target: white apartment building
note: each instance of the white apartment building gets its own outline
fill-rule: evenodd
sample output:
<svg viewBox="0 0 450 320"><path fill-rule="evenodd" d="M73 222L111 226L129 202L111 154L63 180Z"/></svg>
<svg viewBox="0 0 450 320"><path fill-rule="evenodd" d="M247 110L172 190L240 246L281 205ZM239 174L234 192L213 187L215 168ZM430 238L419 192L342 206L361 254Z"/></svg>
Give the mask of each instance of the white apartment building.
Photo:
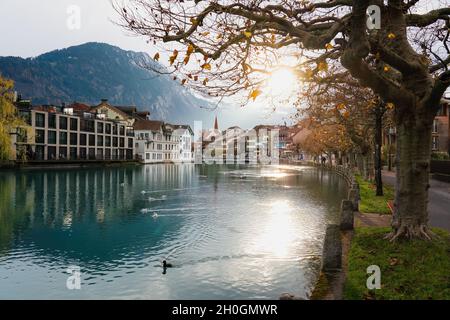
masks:
<svg viewBox="0 0 450 320"><path fill-rule="evenodd" d="M143 163L186 162L192 162L191 144L193 137L192 131L189 126L183 126L167 124L161 121L147 120L139 120L134 123L135 137L135 152Z"/></svg>
<svg viewBox="0 0 450 320"><path fill-rule="evenodd" d="M108 119L104 114L93 112L90 107L84 105L84 111L71 107L61 107L47 106L33 107L29 106L24 108L19 108L19 112L28 125L28 129L18 128L17 133L13 135L13 141L16 159L18 154L26 154L27 160L31 161L56 160L74 161L93 160L133 160L134 156L133 152L134 136L133 128L125 121L119 118L112 120Z"/></svg>

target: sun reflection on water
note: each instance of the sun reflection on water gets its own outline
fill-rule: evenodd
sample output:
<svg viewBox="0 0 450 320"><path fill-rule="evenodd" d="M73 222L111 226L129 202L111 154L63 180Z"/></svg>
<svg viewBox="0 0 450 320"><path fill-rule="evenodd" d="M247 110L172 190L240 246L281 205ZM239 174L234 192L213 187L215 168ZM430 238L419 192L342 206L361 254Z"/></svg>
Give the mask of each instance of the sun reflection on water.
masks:
<svg viewBox="0 0 450 320"><path fill-rule="evenodd" d="M269 206L268 216L262 228L260 236L256 241L256 245L258 250L269 253L271 255L279 259L282 258L292 258L292 248L297 236L296 232L298 225L294 229L293 212L295 208L289 200L277 200L270 203Z"/></svg>

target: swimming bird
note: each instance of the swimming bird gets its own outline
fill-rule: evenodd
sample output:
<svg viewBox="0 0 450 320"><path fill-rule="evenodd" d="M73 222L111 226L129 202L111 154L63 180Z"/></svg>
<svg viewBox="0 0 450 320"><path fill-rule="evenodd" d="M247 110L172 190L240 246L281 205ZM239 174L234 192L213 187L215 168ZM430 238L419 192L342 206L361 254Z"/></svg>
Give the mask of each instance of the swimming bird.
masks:
<svg viewBox="0 0 450 320"><path fill-rule="evenodd" d="M141 213L148 213L149 211L149 209L145 208L143 209L141 209Z"/></svg>
<svg viewBox="0 0 450 320"><path fill-rule="evenodd" d="M141 194L146 194L146 191L143 190L142 192L141 190Z"/></svg>
<svg viewBox="0 0 450 320"><path fill-rule="evenodd" d="M154 219L158 218L158 215L155 211L152 216Z"/></svg>
<svg viewBox="0 0 450 320"><path fill-rule="evenodd" d="M164 269L168 268L172 268L174 266L170 263L166 263L168 262L165 260L163 260L163 267Z"/></svg>

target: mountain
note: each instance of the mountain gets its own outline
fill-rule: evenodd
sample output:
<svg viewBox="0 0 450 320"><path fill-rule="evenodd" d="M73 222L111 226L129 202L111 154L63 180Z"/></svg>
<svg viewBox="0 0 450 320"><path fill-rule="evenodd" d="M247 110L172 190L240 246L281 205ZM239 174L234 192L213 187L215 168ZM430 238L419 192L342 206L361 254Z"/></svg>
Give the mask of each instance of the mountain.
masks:
<svg viewBox="0 0 450 320"><path fill-rule="evenodd" d="M34 104L54 104L69 103L76 101L94 105L99 103L102 98L108 99L111 104L135 106L142 110L150 111L152 119L192 124L194 120L202 120L210 124L213 114L203 108L209 106L209 102L196 97L178 83L174 81L167 76L158 74L146 68L141 67L142 63L162 68L147 55L149 54L123 50L117 47L102 43L88 43L43 54L37 57L24 59L19 57L0 57L0 73L4 76L14 80L16 89L23 97L31 98Z"/></svg>

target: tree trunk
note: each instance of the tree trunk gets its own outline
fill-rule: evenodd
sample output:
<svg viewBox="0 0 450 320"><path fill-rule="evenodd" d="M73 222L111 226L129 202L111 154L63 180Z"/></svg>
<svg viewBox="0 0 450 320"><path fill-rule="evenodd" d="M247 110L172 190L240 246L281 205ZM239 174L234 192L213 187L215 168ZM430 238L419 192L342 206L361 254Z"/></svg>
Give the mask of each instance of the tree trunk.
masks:
<svg viewBox="0 0 450 320"><path fill-rule="evenodd" d="M376 192L376 196L383 196L382 172L381 150L382 138L382 120L383 114L381 108L381 106L377 106L375 113L375 172Z"/></svg>
<svg viewBox="0 0 450 320"><path fill-rule="evenodd" d="M429 174L431 147L431 125L419 124L417 120L405 121L397 125L397 134L396 171L396 185L395 192L394 211L392 225L393 231L387 236L392 240L400 238L405 238L410 239L415 238L430 239L432 234L427 226L428 220L427 206L428 202Z"/></svg>

